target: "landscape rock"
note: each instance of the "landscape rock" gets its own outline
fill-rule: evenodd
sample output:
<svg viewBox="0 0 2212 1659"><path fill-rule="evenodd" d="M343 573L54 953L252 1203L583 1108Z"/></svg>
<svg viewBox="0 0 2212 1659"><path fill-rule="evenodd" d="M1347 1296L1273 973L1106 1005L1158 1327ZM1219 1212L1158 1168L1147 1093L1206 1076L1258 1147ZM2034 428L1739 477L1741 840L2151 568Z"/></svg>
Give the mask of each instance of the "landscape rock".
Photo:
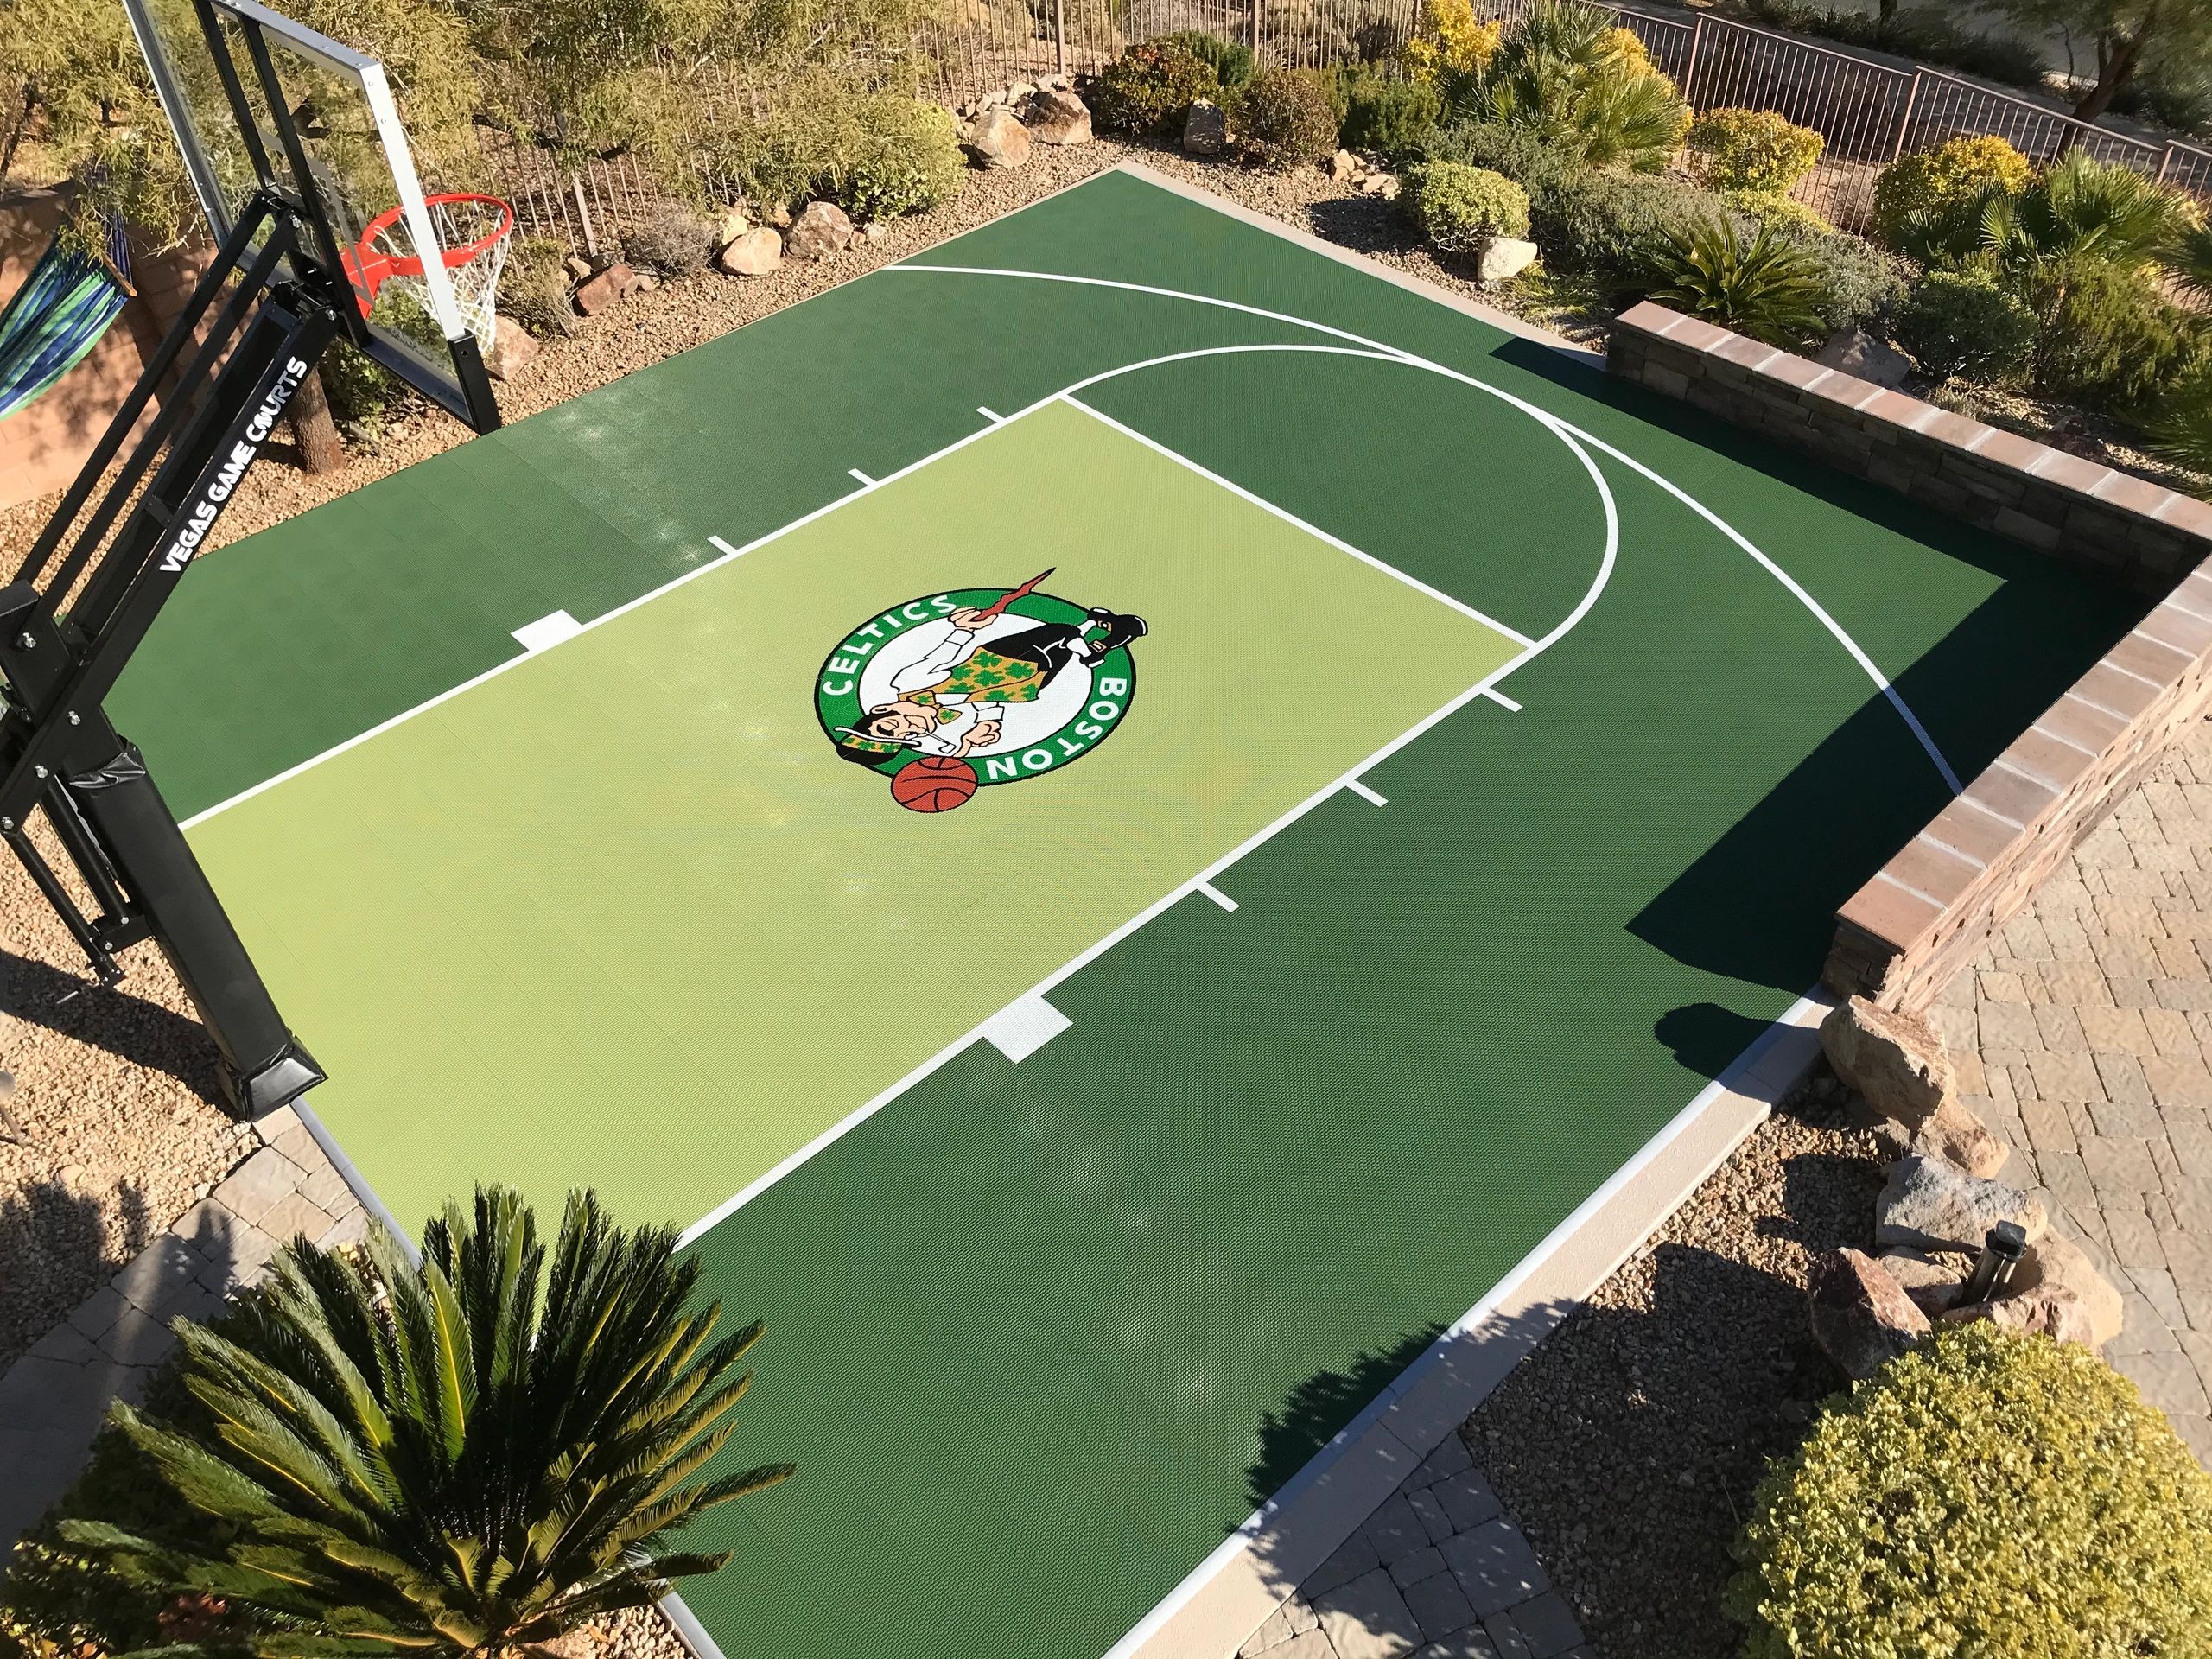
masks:
<svg viewBox="0 0 2212 1659"><path fill-rule="evenodd" d="M1501 236L1491 238L1483 247L1478 263L1478 276L1486 283L1506 281L1519 275L1535 261L1539 250L1535 243L1523 239Z"/></svg>
<svg viewBox="0 0 2212 1659"><path fill-rule="evenodd" d="M1963 1253L1948 1251L1927 1253L1908 1248L1885 1252L1878 1259L1878 1264L1929 1318L1935 1319L1955 1304L1960 1290L1971 1274L1977 1257Z"/></svg>
<svg viewBox="0 0 2212 1659"><path fill-rule="evenodd" d="M541 349L540 344L520 325L506 316L496 317L492 348L485 356L485 369L493 378L504 381L512 379L537 356Z"/></svg>
<svg viewBox="0 0 2212 1659"><path fill-rule="evenodd" d="M2063 1235L2048 1231L2026 1254L2013 1273L2003 1300L2033 1297L2050 1292L2063 1292L2082 1305L2090 1332L2084 1341L2100 1348L2120 1334L2123 1320L2123 1297L2083 1249Z"/></svg>
<svg viewBox="0 0 2212 1659"><path fill-rule="evenodd" d="M589 262L578 256L571 254L563 258L563 270L572 283L580 283L588 280L593 275L593 268Z"/></svg>
<svg viewBox="0 0 2212 1659"><path fill-rule="evenodd" d="M1039 92L1029 103L1025 111L1025 123L1032 137L1039 143L1070 147L1090 142L1093 137L1091 115L1085 103L1071 91L1049 88Z"/></svg>
<svg viewBox="0 0 2212 1659"><path fill-rule="evenodd" d="M1912 365L1905 356L1886 342L1855 325L1832 336L1815 359L1818 363L1886 389L1897 390L1912 372Z"/></svg>
<svg viewBox="0 0 2212 1659"><path fill-rule="evenodd" d="M1028 130L1009 108L995 107L985 110L976 119L966 145L978 163L984 168L1014 168L1027 164L1032 152L1032 138Z"/></svg>
<svg viewBox="0 0 2212 1659"><path fill-rule="evenodd" d="M1855 995L1833 1011L1822 1023L1820 1033L1823 1050L1838 1075L1861 1095L1873 1110L1916 1131L1934 1114L1955 1086L1954 1073L1939 1034L1923 1014L1883 1008L1865 998Z"/></svg>
<svg viewBox="0 0 2212 1659"><path fill-rule="evenodd" d="M1947 1324L1985 1320L2020 1333L2047 1335L2057 1340L2075 1342L2093 1348L2098 1346L2095 1320L2088 1306L2070 1290L2054 1283L2022 1295L2009 1295L1999 1300L1952 1309L1942 1316Z"/></svg>
<svg viewBox="0 0 2212 1659"><path fill-rule="evenodd" d="M1186 116L1180 145L1185 153L1199 157L1217 157L1229 147L1226 113L1211 101L1201 99L1193 102Z"/></svg>
<svg viewBox="0 0 2212 1659"><path fill-rule="evenodd" d="M1351 180L1362 171L1363 164L1357 157L1347 149L1340 149L1335 152L1328 168L1329 176L1333 181L1343 182Z"/></svg>
<svg viewBox="0 0 2212 1659"><path fill-rule="evenodd" d="M842 251L853 238L855 229L847 215L832 203L818 200L809 202L795 219L785 238L784 252L788 258L810 260Z"/></svg>
<svg viewBox="0 0 2212 1659"><path fill-rule="evenodd" d="M1807 1291L1812 1333L1821 1347L1853 1378L1865 1378L1904 1351L1931 1328L1927 1316L1881 1265L1856 1249L1847 1248L1821 1254L1812 1264Z"/></svg>
<svg viewBox="0 0 2212 1659"><path fill-rule="evenodd" d="M2017 1223L2032 1244L2043 1236L2048 1222L2043 1200L2009 1185L1974 1177L1935 1158L1916 1153L1897 1161L1877 1203L1875 1236L1879 1245L1979 1254L1988 1230L2001 1220Z"/></svg>
<svg viewBox="0 0 2212 1659"><path fill-rule="evenodd" d="M578 285L574 296L575 308L585 316L594 315L610 308L634 290L639 274L627 264L616 263Z"/></svg>
<svg viewBox="0 0 2212 1659"><path fill-rule="evenodd" d="M726 247L754 227L751 215L745 204L740 203L726 210L720 219L716 244L718 247Z"/></svg>
<svg viewBox="0 0 2212 1659"><path fill-rule="evenodd" d="M779 202L761 213L762 222L767 226L781 230L789 230L795 221L788 204Z"/></svg>
<svg viewBox="0 0 2212 1659"><path fill-rule="evenodd" d="M780 266L783 257L782 238L775 230L763 226L747 230L732 240L717 256L716 266L728 274L742 276L757 276L773 271Z"/></svg>
<svg viewBox="0 0 2212 1659"><path fill-rule="evenodd" d="M1940 1158L1968 1174L1985 1179L1997 1177L2010 1156L2010 1148L1982 1123L1974 1114L1955 1100L1947 1098L1912 1136L1908 1151Z"/></svg>

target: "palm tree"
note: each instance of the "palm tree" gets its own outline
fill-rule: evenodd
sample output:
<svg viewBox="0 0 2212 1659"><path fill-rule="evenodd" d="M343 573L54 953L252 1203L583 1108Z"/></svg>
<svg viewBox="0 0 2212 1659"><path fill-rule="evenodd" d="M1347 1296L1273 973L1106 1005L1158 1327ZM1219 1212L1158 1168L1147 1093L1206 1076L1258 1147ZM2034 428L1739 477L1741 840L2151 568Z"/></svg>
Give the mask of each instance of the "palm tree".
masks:
<svg viewBox="0 0 2212 1659"><path fill-rule="evenodd" d="M614 1230L590 1193L572 1194L548 1266L531 1211L511 1189L479 1189L471 1216L453 1205L425 1230L419 1268L381 1230L351 1255L297 1242L276 1259L272 1282L212 1328L179 1321L182 1380L196 1408L161 1423L118 1405L113 1419L180 1497L212 1522L161 1542L92 1520L62 1522L66 1544L132 1583L227 1610L219 1634L163 1650L250 1651L268 1659L476 1653L548 1640L600 1614L658 1599L672 1577L715 1571L728 1556L667 1548L667 1537L709 1510L787 1478L787 1465L692 1480L725 1446L751 1375L733 1370L762 1332L759 1323L713 1341L720 1306L693 1306L699 1270L666 1229Z"/></svg>
<svg viewBox="0 0 2212 1659"><path fill-rule="evenodd" d="M1592 166L1622 164L1639 171L1658 171L1679 148L1690 123L1690 111L1665 76L1651 66L1633 37L1617 27L1612 13L1580 0L1529 0L1527 10L1471 85L1471 103L1485 118L1530 130L1579 152Z"/></svg>
<svg viewBox="0 0 2212 1659"><path fill-rule="evenodd" d="M2022 194L1994 192L1983 201L1980 216L1980 245L2003 268L2017 270L2088 258L2133 271L2168 257L2187 226L2180 198L2145 175L2125 166L2098 162L2077 147L2050 167Z"/></svg>

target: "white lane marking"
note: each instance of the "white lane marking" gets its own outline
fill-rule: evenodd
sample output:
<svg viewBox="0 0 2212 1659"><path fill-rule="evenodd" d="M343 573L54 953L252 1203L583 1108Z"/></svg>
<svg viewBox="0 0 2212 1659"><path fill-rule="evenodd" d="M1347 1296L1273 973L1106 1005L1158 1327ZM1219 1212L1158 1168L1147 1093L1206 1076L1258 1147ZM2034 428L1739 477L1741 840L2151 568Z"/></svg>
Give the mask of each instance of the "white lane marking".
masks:
<svg viewBox="0 0 2212 1659"><path fill-rule="evenodd" d="M1252 505L1343 552L1391 576L1430 598L1475 620L1525 648L1534 643L1529 637L1310 523L1069 394L1063 394L1062 400Z"/></svg>
<svg viewBox="0 0 2212 1659"><path fill-rule="evenodd" d="M1777 580L1847 651L1902 718L1954 794L1962 793L1962 785L1928 732L1871 658L1810 594L1732 526L1656 471L1614 446L1497 386L1406 350L1346 330L1288 314L1205 295L1113 279L1005 268L901 264L882 269L897 273L978 276L1060 283L1146 294L1237 312L1304 328L1366 346L1369 353L1443 375L1518 406L1564 437L1572 435L1618 460L1670 493L1715 526ZM1580 607L1557 633L1581 620ZM1084 382L1068 391L1082 391Z"/></svg>
<svg viewBox="0 0 2212 1659"><path fill-rule="evenodd" d="M863 486L874 487L879 481L856 468L847 468L849 475L859 481Z"/></svg>
<svg viewBox="0 0 2212 1659"><path fill-rule="evenodd" d="M528 652L537 652L556 645L582 632L582 626L563 608L513 631L512 636Z"/></svg>
<svg viewBox="0 0 2212 1659"><path fill-rule="evenodd" d="M1196 884L1196 891L1227 912L1233 912L1238 909L1238 903L1226 895L1209 882L1202 880Z"/></svg>
<svg viewBox="0 0 2212 1659"><path fill-rule="evenodd" d="M1348 780L1346 788L1379 808L1388 804L1385 798L1357 778Z"/></svg>
<svg viewBox="0 0 2212 1659"><path fill-rule="evenodd" d="M1006 417L998 414L988 407L978 405L976 411L995 424L1004 423Z"/></svg>
<svg viewBox="0 0 2212 1659"><path fill-rule="evenodd" d="M1072 1025L1071 1020L1039 995L1030 995L1016 1001L983 1023L979 1033L1010 1062L1019 1064Z"/></svg>
<svg viewBox="0 0 2212 1659"><path fill-rule="evenodd" d="M1522 705L1493 689L1484 693L1487 698L1512 712L1517 713L1522 711Z"/></svg>

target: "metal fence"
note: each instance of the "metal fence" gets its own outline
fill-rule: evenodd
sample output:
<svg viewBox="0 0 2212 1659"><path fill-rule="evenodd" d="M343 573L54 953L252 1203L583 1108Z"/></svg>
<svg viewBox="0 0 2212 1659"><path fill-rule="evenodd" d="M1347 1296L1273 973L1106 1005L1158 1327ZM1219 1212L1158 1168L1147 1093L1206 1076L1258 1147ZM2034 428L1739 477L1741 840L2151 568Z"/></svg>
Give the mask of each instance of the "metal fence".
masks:
<svg viewBox="0 0 2212 1659"><path fill-rule="evenodd" d="M2212 206L2212 151L2179 140L2157 143L2075 119L2034 102L1927 67L1906 68L1727 19L1611 7L1698 112L1726 106L1773 111L1824 136L1824 154L1794 194L1841 228L1864 229L1879 171L1901 156L1962 136L1996 135L2040 162L2075 148L2148 174ZM948 16L930 28L921 43L936 95L953 105L995 87L1050 73L1091 73L1133 43L1193 29L1251 48L1262 65L1322 68L1390 54L1414 29L1420 0L951 0ZM495 178L486 184L514 200L523 225L593 252L656 206L661 195L646 170L626 156L566 168L530 148L501 138L487 152ZM1508 22L1525 10L1525 0L1477 0L1484 16ZM728 181L702 178L711 190Z"/></svg>

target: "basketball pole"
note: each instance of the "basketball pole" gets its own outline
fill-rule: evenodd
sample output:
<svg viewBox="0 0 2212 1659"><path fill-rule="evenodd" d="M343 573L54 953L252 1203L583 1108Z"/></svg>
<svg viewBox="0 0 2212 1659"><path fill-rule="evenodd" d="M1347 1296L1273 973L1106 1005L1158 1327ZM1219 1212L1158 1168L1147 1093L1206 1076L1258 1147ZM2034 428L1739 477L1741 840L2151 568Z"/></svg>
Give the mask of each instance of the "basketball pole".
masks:
<svg viewBox="0 0 2212 1659"><path fill-rule="evenodd" d="M0 714L0 832L105 984L122 977L114 953L149 937L160 945L215 1043L232 1109L250 1120L289 1103L324 1077L285 1022L135 747L110 723L101 705L279 422L293 395L337 335L351 296L302 261L302 274L284 275L299 240L296 214L281 197L264 190L251 202L12 583L0 590L0 670L7 701ZM94 906L86 915L26 830L40 808ZM189 352L191 358L127 454L124 449L160 388Z"/></svg>

